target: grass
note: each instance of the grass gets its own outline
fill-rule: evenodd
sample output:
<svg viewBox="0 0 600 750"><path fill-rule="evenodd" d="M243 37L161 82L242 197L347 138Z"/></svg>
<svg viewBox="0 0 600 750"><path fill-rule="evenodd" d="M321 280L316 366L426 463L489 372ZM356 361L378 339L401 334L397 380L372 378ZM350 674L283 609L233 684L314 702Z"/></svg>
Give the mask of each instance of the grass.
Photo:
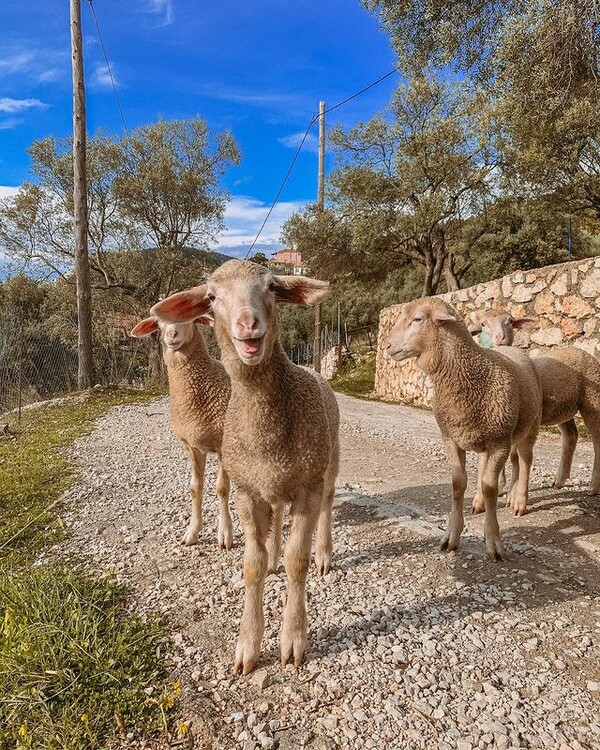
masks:
<svg viewBox="0 0 600 750"><path fill-rule="evenodd" d="M34 567L34 556L63 535L58 508L60 496L76 478L67 453L74 440L92 429L96 419L114 405L144 402L161 393L114 390L94 392L83 402L46 406L25 412L18 433L11 439L0 442L0 749L73 750L118 747L125 734L154 734L159 728L167 735L167 714L177 698L178 687L165 684L165 670L158 656L158 645L164 634L158 622L126 614L124 591L109 580L85 575L58 565Z"/></svg>
<svg viewBox="0 0 600 750"><path fill-rule="evenodd" d="M342 366L330 382L333 389L344 394L356 397L366 398L374 390L376 362L374 358L362 358L357 361L349 362Z"/></svg>

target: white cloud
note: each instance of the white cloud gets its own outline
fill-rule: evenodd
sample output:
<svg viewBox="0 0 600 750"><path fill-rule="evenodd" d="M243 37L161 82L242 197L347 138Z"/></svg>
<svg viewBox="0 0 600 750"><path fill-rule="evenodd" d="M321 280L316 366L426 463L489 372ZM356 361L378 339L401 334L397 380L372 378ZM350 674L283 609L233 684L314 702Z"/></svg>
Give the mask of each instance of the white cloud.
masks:
<svg viewBox="0 0 600 750"><path fill-rule="evenodd" d="M19 187L3 186L0 185L0 200L2 199L11 197L17 194Z"/></svg>
<svg viewBox="0 0 600 750"><path fill-rule="evenodd" d="M301 144L305 134L304 132L299 132L278 139L278 141L288 148L296 150ZM302 149L309 152L318 153L318 136L309 132L302 146Z"/></svg>
<svg viewBox="0 0 600 750"><path fill-rule="evenodd" d="M0 75L11 75L20 72L29 70L33 64L34 58L34 53L29 51L19 51L0 58Z"/></svg>
<svg viewBox="0 0 600 750"><path fill-rule="evenodd" d="M0 100L0 112L3 112L12 114L24 111L25 110L33 108L47 108L48 105L37 99L32 98L24 99L15 99L7 97L2 97Z"/></svg>
<svg viewBox="0 0 600 750"><path fill-rule="evenodd" d="M223 252L243 256L254 240L268 212L270 206L256 199L244 196L234 196L227 206L224 217L227 231L218 238L217 245L214 249ZM280 248L282 244L280 238L282 225L291 215L304 207L305 202L299 201L280 202L276 205L267 222L253 251L261 250L267 254L274 252Z"/></svg>
<svg viewBox="0 0 600 750"><path fill-rule="evenodd" d="M115 86L119 86L119 84L115 74L114 65L111 64L111 69L105 64L97 63L91 78L91 85L97 88L112 88L111 71L114 79Z"/></svg>
<svg viewBox="0 0 600 750"><path fill-rule="evenodd" d="M162 16L162 26L170 25L173 21L173 0L145 0L144 5L144 10L146 12Z"/></svg>
<svg viewBox="0 0 600 750"><path fill-rule="evenodd" d="M21 118L16 118L12 117L14 118L9 118L4 120L0 120L0 130L7 130L15 128L19 126L23 121Z"/></svg>

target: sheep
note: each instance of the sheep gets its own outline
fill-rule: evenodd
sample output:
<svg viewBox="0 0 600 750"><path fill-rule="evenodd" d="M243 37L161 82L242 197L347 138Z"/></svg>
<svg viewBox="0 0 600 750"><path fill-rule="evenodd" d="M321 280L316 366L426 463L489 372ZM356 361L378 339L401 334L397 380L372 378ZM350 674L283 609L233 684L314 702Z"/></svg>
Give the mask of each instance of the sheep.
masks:
<svg viewBox="0 0 600 750"><path fill-rule="evenodd" d="M472 334L479 334L479 344L485 348L493 348L499 346L512 346L514 339L514 330L519 330L528 324L534 322L532 318L516 318L505 310L501 309L480 312L477 317L479 321L468 328Z"/></svg>
<svg viewBox="0 0 600 750"><path fill-rule="evenodd" d="M267 571L275 568L279 547L278 537L284 503L291 506L291 530L283 553L288 588L280 638L282 667L301 664L307 642L306 583L313 533L316 527L315 561L320 575L330 571L332 552L331 516L339 458L339 411L333 391L321 377L289 362L278 336L277 303L316 304L328 293L328 283L301 276L276 276L262 266L246 261L230 260L214 271L205 284L169 297L151 308L152 315L174 322L191 319L212 310L222 361L231 379L231 397L225 417L222 451L223 463L237 489L236 502L245 537L244 563L245 601L235 653L234 672L248 674L258 663L264 627L263 592Z"/></svg>
<svg viewBox="0 0 600 750"><path fill-rule="evenodd" d="M220 459L224 417L230 394L230 384L224 366L209 356L203 336L194 323L170 324L161 321L152 316L139 322L129 334L134 337L147 336L160 328L163 345L163 357L167 368L170 398L170 422L172 430L183 446L188 456L191 468L190 492L192 501L189 525L181 542L188 547L197 544L202 526L202 510L203 490L206 455L211 452L219 454L219 467L216 484L216 490L219 501L219 512L217 542L219 549L231 549L233 545L233 530L229 507L230 481ZM212 323L211 319L204 317L199 322Z"/></svg>
<svg viewBox="0 0 600 750"><path fill-rule="evenodd" d="M558 425L562 438L561 458L553 486L562 489L570 476L573 457L578 438L578 430L573 416L579 411L592 438L594 449L594 461L589 491L590 496L600 494L600 364L594 356L577 347L560 347L532 360L542 382L542 425ZM505 309L480 316L480 322L493 342L501 341L511 346L514 338L513 330L533 321L527 318L515 319Z"/></svg>
<svg viewBox="0 0 600 750"><path fill-rule="evenodd" d="M439 298L421 298L405 305L387 340L387 352L396 362L416 357L418 366L431 377L434 385L433 411L442 434L451 465L453 500L448 526L441 543L441 549L450 551L458 547L464 523L463 504L467 481L465 463L467 449L484 455L482 462L482 486L485 505L485 542L488 556L495 560L505 559L506 555L501 542L496 510L498 490L498 477L514 442L517 447L520 472L514 498L520 503L526 503L533 445L537 436L541 411L541 389L533 367L525 356L517 362L494 351L483 349L474 342L466 326L454 309Z"/></svg>

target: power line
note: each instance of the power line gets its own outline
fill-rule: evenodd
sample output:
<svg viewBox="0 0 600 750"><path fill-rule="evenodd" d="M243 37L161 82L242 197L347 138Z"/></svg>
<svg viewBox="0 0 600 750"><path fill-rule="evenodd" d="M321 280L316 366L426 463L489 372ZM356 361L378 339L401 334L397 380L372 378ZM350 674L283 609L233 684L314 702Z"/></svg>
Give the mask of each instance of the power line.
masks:
<svg viewBox="0 0 600 750"><path fill-rule="evenodd" d="M126 125L122 107L117 93L117 89L112 70L108 57L101 32L99 23L93 4L93 0L88 0L92 14L94 19L98 37L104 57L111 82L112 88L122 122L124 132L127 133L127 127Z"/></svg>
<svg viewBox="0 0 600 750"><path fill-rule="evenodd" d="M319 119L319 114L313 116L309 123L299 146L292 160L284 178L278 190L274 200L258 232L244 257L246 259L258 240L269 218L274 209L287 182L310 130L314 123ZM370 84L327 109L326 112L330 112L341 107L377 85L392 75L398 72L396 68L394 68Z"/></svg>

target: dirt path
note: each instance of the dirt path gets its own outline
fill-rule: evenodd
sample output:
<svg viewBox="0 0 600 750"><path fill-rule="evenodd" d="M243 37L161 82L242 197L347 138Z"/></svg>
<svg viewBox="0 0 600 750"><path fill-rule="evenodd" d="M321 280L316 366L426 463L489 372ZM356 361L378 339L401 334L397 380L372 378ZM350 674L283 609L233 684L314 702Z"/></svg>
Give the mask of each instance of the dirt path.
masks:
<svg viewBox="0 0 600 750"><path fill-rule="evenodd" d="M502 565L485 560L481 517L468 515L460 550L442 555L437 548L449 507L448 468L435 422L430 413L410 408L339 397L342 414L342 462L335 511L333 572L321 580L311 570L308 583L310 635L305 664L298 670L280 671L277 641L285 589L284 568L267 580L265 599L266 626L262 661L254 675L238 679L230 672L243 595L241 573L242 535L236 521L233 552L217 552L213 462L208 472L203 531L200 546L185 549L178 544L188 517L188 472L183 453L168 431L165 399L146 406L118 407L100 421L92 434L78 441L74 453L82 478L66 500L71 537L56 551L84 558L93 570L113 570L134 589L134 607L163 610L178 650L172 668L184 686L179 718L191 720L198 747L253 748L414 748L549 748L560 750L600 747L600 499L585 496L593 452L587 442L577 448L573 483L562 492L550 488L558 457L559 438L545 434L537 447L530 514L520 519L501 508L500 525L510 560Z"/></svg>

